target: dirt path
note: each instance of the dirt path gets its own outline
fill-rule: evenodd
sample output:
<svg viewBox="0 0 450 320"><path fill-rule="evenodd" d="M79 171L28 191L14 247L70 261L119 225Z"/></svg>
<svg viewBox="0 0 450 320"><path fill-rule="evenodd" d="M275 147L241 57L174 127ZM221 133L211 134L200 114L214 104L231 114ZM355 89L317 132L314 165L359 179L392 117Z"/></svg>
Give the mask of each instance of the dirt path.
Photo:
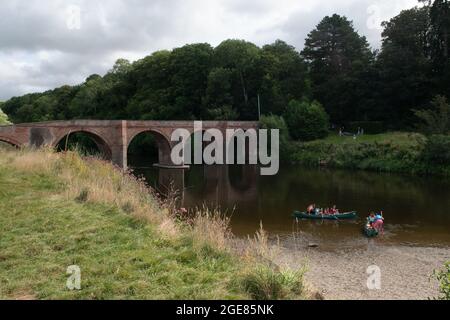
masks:
<svg viewBox="0 0 450 320"><path fill-rule="evenodd" d="M314 249L300 249L296 251L285 249L277 262L281 264L286 264L292 267L298 266L306 261L308 265L307 281L317 290L323 293L325 299L367 299L371 300L384 299L391 300L420 299L427 299L438 295L438 284L434 281L430 281L430 276L434 269L442 267L445 261L450 260L450 248L433 248L398 246L381 246L365 249L351 249L343 251L322 251L318 248ZM381 290L369 290L367 286L368 277L367 268L373 265L379 266L381 273Z"/></svg>

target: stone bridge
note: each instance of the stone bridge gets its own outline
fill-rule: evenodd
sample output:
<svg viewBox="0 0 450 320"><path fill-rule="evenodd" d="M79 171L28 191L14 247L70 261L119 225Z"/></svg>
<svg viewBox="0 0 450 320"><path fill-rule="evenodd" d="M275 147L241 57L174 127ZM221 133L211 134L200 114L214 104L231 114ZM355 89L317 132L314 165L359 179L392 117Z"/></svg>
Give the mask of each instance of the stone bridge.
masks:
<svg viewBox="0 0 450 320"><path fill-rule="evenodd" d="M121 168L127 169L127 160L128 148L133 139L142 133L149 133L154 136L159 152L159 166L170 168L174 167L170 157L172 148L177 142L171 142L171 136L174 130L181 128L186 129L192 134L194 130L194 121L136 121L114 120L74 120L72 121L56 121L13 125L9 126L0 126L0 141L19 147L36 147L49 146L55 148L70 135L76 133L83 133L89 136L95 143L103 155ZM256 122L228 121L203 121L203 130L213 129L220 129L224 134L227 129L258 129L260 123Z"/></svg>

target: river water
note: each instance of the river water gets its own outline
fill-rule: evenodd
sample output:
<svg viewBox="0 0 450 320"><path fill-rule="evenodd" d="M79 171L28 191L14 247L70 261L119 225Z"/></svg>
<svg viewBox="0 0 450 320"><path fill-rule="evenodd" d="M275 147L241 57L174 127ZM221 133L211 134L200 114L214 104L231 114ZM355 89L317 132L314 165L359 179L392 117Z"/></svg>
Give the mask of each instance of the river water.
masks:
<svg viewBox="0 0 450 320"><path fill-rule="evenodd" d="M362 227L369 212L383 210L386 220L386 232L384 236L372 241L377 241L382 244L422 245L427 246L450 246L450 180L434 177L416 177L388 174L321 169L309 169L298 166L283 166L277 176L260 176L258 168L254 166L195 166L187 171L147 168L135 168L135 173L146 178L149 185L164 193L170 183L181 191L181 206L190 209L206 205L212 208L218 207L231 216L232 229L235 235L242 237L254 235L261 223L271 236L287 243L294 243L300 238L305 242L318 244L323 248L353 248L367 246L368 239L363 236ZM335 204L343 211L358 211L358 219L350 221L298 221L291 216L294 210L304 211L310 203L315 203L320 207L328 207Z"/></svg>

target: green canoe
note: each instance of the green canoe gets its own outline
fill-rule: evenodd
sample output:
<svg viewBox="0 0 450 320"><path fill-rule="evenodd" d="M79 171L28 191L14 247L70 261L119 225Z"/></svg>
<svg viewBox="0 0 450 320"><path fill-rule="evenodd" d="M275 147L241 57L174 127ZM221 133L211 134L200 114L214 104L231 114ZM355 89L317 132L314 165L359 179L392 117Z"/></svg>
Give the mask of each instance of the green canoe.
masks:
<svg viewBox="0 0 450 320"><path fill-rule="evenodd" d="M334 220L349 219L353 219L357 217L357 213L356 211L339 214L331 215L320 215L322 214L316 215L312 215L305 212L300 212L296 211L295 213L294 211L294 217L299 219L303 219L324 220Z"/></svg>

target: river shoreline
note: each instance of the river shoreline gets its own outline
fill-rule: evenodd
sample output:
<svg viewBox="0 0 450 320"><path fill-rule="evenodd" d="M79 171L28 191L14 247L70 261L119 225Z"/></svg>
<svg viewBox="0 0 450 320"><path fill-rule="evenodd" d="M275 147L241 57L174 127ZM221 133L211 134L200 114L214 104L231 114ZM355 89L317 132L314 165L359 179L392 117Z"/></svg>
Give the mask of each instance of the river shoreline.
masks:
<svg viewBox="0 0 450 320"><path fill-rule="evenodd" d="M370 244L364 249L360 248L330 251L322 250L318 248L300 248L296 250L291 248L281 248L276 261L278 265L286 265L292 268L297 268L307 264L306 280L313 290L320 292L324 299L343 300L427 300L439 296L439 289L438 282L429 279L434 270L442 268L443 264L450 259L450 247L420 247L400 245L387 245L379 246ZM381 290L369 290L367 286L368 274L366 269L371 266L378 266L381 271Z"/></svg>

